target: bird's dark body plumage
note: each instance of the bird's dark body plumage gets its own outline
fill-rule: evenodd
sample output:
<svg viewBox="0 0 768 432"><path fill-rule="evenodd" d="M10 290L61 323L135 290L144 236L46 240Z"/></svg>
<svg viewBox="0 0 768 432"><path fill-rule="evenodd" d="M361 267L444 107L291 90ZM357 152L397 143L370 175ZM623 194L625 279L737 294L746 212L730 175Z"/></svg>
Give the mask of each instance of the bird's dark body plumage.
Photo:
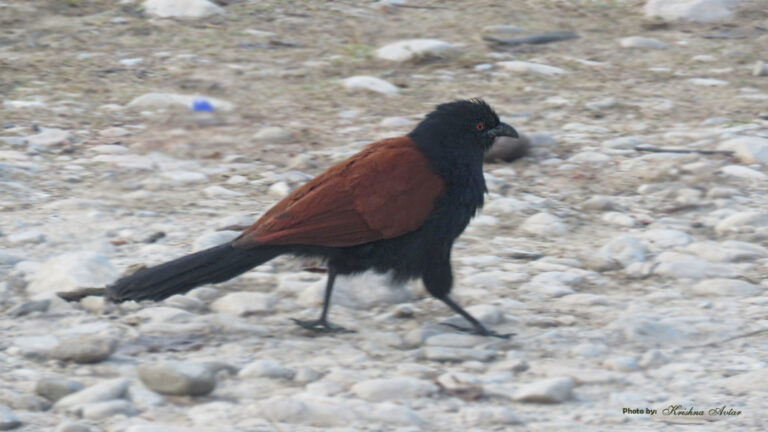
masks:
<svg viewBox="0 0 768 432"><path fill-rule="evenodd" d="M351 158L332 167L286 197L231 243L206 250L142 271L122 279L107 288L107 296L114 301L151 299L158 300L203 284L227 280L279 255L288 254L325 258L329 268L329 279L323 313L318 321L298 323L308 328L332 328L326 319L333 282L337 274L353 274L365 271L390 272L395 280L422 279L428 292L468 319L478 333L494 335L451 300L452 274L450 260L452 245L481 206L486 188L482 168L483 156L497 135L516 136L514 129L500 122L493 110L481 100L455 102L438 106L408 136L375 142Z"/></svg>

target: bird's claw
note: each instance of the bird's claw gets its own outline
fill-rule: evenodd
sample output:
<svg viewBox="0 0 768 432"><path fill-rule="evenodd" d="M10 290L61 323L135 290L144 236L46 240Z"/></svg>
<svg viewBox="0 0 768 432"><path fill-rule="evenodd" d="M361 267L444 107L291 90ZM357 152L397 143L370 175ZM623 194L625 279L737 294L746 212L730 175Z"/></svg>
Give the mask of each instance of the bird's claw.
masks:
<svg viewBox="0 0 768 432"><path fill-rule="evenodd" d="M488 337L493 337L503 339L508 339L515 334L513 333L509 333L503 334L497 333L493 331L483 327L479 328L471 327L465 327L453 324L447 323L443 323L441 324L452 328L461 332L471 334Z"/></svg>
<svg viewBox="0 0 768 432"><path fill-rule="evenodd" d="M327 333L355 333L355 331L344 328L339 326L333 325L327 321L319 319L315 320L308 320L290 319L295 323L301 327L308 330L316 332Z"/></svg>

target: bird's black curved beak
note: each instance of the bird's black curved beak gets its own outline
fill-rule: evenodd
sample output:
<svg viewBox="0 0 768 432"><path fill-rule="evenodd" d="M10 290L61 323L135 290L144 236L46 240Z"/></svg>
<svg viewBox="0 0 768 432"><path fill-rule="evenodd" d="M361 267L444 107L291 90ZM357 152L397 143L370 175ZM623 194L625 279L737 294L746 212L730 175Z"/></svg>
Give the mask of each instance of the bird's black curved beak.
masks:
<svg viewBox="0 0 768 432"><path fill-rule="evenodd" d="M488 130L487 134L494 139L501 136L505 136L513 138L519 138L517 131L511 126L505 123L501 122L499 125L489 130Z"/></svg>

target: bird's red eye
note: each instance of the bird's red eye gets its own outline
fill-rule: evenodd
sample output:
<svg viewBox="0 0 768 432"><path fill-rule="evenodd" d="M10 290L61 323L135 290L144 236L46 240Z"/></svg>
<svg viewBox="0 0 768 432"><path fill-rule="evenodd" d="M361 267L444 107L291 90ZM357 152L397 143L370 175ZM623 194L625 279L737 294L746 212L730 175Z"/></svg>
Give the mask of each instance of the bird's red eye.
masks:
<svg viewBox="0 0 768 432"><path fill-rule="evenodd" d="M485 129L485 124L481 122L476 124L476 129L479 131L481 131Z"/></svg>

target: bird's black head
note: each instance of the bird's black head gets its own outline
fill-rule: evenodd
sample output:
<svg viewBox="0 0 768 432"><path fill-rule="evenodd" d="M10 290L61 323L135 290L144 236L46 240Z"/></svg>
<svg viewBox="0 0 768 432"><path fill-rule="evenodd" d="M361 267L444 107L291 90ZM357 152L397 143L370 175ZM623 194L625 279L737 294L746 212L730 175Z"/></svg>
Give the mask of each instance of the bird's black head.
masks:
<svg viewBox="0 0 768 432"><path fill-rule="evenodd" d="M481 154L490 148L497 137L502 136L519 137L514 128L500 121L498 116L490 106L481 99L473 99L469 100L461 100L439 105L408 135L423 147L439 145L443 151L453 153L457 151Z"/></svg>

